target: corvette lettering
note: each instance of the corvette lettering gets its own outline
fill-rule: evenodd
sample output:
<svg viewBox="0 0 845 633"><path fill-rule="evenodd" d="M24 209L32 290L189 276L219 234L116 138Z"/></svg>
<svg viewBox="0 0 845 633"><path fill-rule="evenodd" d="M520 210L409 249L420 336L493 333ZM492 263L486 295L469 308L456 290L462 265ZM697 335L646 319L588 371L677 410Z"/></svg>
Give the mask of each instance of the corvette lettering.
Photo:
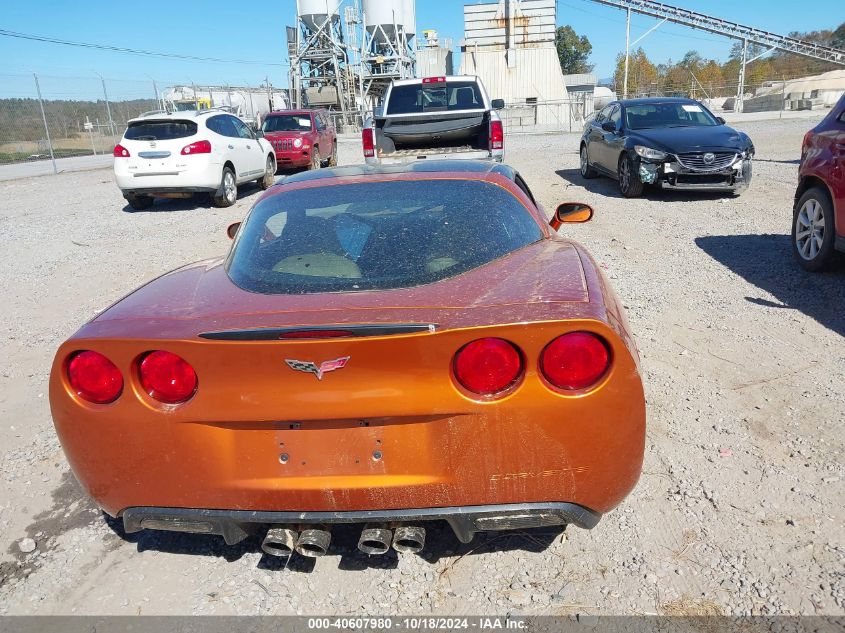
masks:
<svg viewBox="0 0 845 633"><path fill-rule="evenodd" d="M312 373L316 376L318 380L322 380L323 374L345 367L351 357L347 356L336 359L322 362L319 366L314 362L289 359L285 359L286 364L293 370L308 373Z"/></svg>

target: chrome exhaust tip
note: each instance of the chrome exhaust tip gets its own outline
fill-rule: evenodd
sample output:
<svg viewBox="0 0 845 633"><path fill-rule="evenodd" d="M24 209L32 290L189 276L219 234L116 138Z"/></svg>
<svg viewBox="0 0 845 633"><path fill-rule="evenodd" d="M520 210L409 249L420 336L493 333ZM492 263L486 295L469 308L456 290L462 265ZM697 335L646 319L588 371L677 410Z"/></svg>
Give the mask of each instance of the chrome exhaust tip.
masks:
<svg viewBox="0 0 845 633"><path fill-rule="evenodd" d="M365 526L359 539L358 545L358 549L363 552L370 555L381 555L386 553L390 548L393 537L392 531L384 526Z"/></svg>
<svg viewBox="0 0 845 633"><path fill-rule="evenodd" d="M288 557L294 552L298 536L297 531L287 528L275 527L269 529L266 534L261 545L261 549L269 555L279 557Z"/></svg>
<svg viewBox="0 0 845 633"><path fill-rule="evenodd" d="M425 544L425 528L413 526L404 526L396 529L394 535L392 546L398 552L417 553L422 550Z"/></svg>
<svg viewBox="0 0 845 633"><path fill-rule="evenodd" d="M331 533L324 529L316 528L314 529L306 529L302 531L296 544L296 551L302 556L315 558L327 554L331 539Z"/></svg>

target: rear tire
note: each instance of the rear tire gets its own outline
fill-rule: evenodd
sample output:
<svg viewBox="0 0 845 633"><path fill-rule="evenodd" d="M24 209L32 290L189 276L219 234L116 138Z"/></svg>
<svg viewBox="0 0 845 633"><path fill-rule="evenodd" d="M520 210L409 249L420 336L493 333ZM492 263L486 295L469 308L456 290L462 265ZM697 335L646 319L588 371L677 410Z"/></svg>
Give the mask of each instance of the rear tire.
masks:
<svg viewBox="0 0 845 633"><path fill-rule="evenodd" d="M265 168L265 172L263 176L256 181L261 190L265 190L274 184L275 180L276 166L274 159L270 156L268 156Z"/></svg>
<svg viewBox="0 0 845 633"><path fill-rule="evenodd" d="M641 197L644 186L635 170L634 163L628 155L624 154L619 161L618 174L619 189L623 196L627 198Z"/></svg>
<svg viewBox="0 0 845 633"><path fill-rule="evenodd" d="M580 152L580 170L581 176L585 179L591 179L595 178L599 175L594 168L590 165L588 158L588 152L586 143L581 145Z"/></svg>
<svg viewBox="0 0 845 633"><path fill-rule="evenodd" d="M805 191L794 208L791 236L793 254L800 265L807 271L816 272L828 269L835 260L834 244L836 231L832 204L828 193L818 186Z"/></svg>
<svg viewBox="0 0 845 633"><path fill-rule="evenodd" d="M130 195L125 197L126 201L133 210L143 210L147 209L153 205L154 200L152 196L142 195Z"/></svg>
<svg viewBox="0 0 845 633"><path fill-rule="evenodd" d="M219 195L216 193L211 196L215 207L225 208L232 206L237 201L237 183L234 172L230 167L224 167L221 179L221 184L219 190Z"/></svg>

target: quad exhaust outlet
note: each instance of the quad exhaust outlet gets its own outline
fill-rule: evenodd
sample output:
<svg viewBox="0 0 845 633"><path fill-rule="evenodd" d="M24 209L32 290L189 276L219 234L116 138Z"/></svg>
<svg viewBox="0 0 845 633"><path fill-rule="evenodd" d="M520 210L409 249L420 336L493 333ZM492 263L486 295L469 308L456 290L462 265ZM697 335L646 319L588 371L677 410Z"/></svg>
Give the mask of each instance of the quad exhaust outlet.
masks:
<svg viewBox="0 0 845 633"><path fill-rule="evenodd" d="M328 550L331 540L331 534L328 530L321 528L314 528L312 529L306 529L302 531L296 544L296 552L303 556L314 558L324 556Z"/></svg>
<svg viewBox="0 0 845 633"><path fill-rule="evenodd" d="M298 532L289 528L275 527L269 529L263 540L261 547L264 552L270 555L278 557L289 557L295 550L297 541L299 537Z"/></svg>
<svg viewBox="0 0 845 633"><path fill-rule="evenodd" d="M395 550L399 552L416 553L422 550L425 544L425 528L414 526L404 526L396 529L395 531L392 545Z"/></svg>
<svg viewBox="0 0 845 633"><path fill-rule="evenodd" d="M361 533L358 544L358 549L363 552L370 555L378 555L385 554L390 548L393 537L392 531L385 526L365 526Z"/></svg>

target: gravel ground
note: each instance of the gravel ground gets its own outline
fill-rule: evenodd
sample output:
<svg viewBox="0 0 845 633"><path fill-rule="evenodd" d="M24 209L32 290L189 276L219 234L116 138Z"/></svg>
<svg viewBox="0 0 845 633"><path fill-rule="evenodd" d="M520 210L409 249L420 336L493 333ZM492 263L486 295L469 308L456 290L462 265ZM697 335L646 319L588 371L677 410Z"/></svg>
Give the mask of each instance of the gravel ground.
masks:
<svg viewBox="0 0 845 633"><path fill-rule="evenodd" d="M333 551L318 561L296 559L286 568L262 554L255 539L229 549L220 538L149 532L125 536L117 522L105 520L75 483L52 428L47 397L48 371L56 346L88 318L147 279L189 261L221 254L229 247L224 228L240 218L257 197L257 190L244 191L236 207L224 210L189 201L159 203L149 212L128 212L107 169L0 183L0 264L3 268L0 383L0 614L371 614L375 613L660 614L845 614L845 505L843 495L843 426L845 419L845 271L813 276L800 272L790 258L788 233L800 142L808 121L742 122L758 150L754 183L740 199L656 193L635 201L621 199L612 180L582 181L578 174L577 135L520 136L508 139L508 160L520 170L547 209L566 199L593 203L598 213L591 224L563 229L587 246L605 269L626 306L641 351L648 402L648 435L644 471L635 492L593 530L480 535L470 546L460 545L446 528L430 531L424 554L367 558L354 550L355 531L338 530ZM343 165L360 161L358 143L344 141L339 154Z"/></svg>

